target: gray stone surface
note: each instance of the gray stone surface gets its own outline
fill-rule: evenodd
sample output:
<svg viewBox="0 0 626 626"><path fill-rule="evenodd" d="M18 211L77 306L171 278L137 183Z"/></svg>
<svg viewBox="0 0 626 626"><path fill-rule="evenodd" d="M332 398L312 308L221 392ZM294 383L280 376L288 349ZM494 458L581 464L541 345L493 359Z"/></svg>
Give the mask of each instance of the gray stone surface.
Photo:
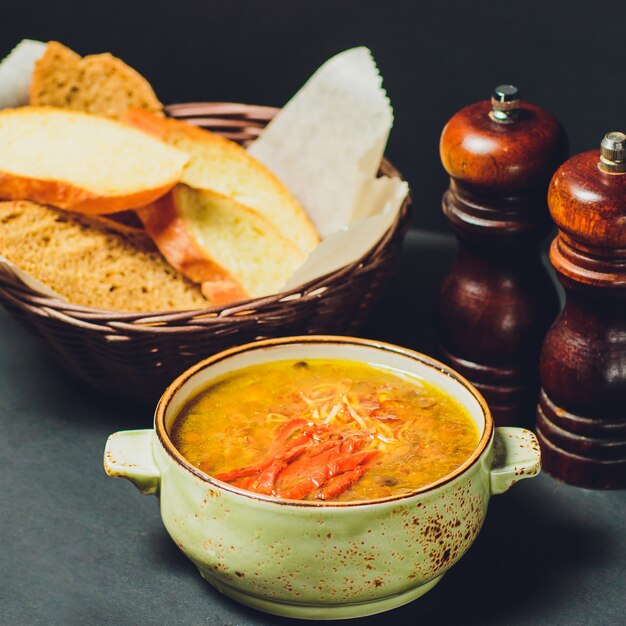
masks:
<svg viewBox="0 0 626 626"><path fill-rule="evenodd" d="M16 625L114 625L159 624L262 625L295 623L241 607L208 586L170 540L161 523L155 498L140 495L128 482L106 478L102 468L102 451L107 436L115 430L151 426L151 410L104 398L65 374L12 319L0 310L0 526L2 541L0 552L0 623ZM428 595L390 613L352 622L366 624L474 625L493 626L617 625L625 623L626 491L598 492L568 487L545 475L520 483L506 494L493 498L485 526L474 546ZM453 242L442 236L410 233L399 270L362 335L395 342L427 352L434 352L433 307L438 285L452 258Z"/></svg>

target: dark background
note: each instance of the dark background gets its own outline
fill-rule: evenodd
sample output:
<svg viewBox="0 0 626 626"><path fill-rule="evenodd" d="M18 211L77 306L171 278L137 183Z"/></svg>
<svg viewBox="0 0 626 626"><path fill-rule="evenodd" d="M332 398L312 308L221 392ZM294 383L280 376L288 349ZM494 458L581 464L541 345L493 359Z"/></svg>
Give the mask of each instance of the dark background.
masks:
<svg viewBox="0 0 626 626"><path fill-rule="evenodd" d="M440 211L440 197L447 183L438 158L438 138L444 123L458 108L488 97L494 85L507 81L519 86L525 98L552 111L566 128L573 153L597 147L605 131L626 129L626 2L619 0L606 2L547 0L541 2L397 0L287 0L73 1L38 2L0 0L0 56L4 56L21 38L56 39L83 54L110 51L147 76L163 103L208 100L283 105L324 60L347 48L363 44L371 48L382 72L395 112L396 121L387 154L408 179L414 191L414 222L418 227L443 230L448 227Z"/></svg>
<svg viewBox="0 0 626 626"><path fill-rule="evenodd" d="M381 69L397 117L387 154L409 179L414 190L415 224L421 228L448 230L440 211L440 197L447 183L436 149L440 132L447 119L462 106L487 97L498 82L515 82L529 100L553 111L568 131L573 153L595 147L607 130L626 130L626 1L513 1L351 0L231 0L34 2L21 0L0 0L0 58L24 37L60 40L82 54L111 51L146 75L163 101L217 100L282 105L321 63L337 52L356 45L370 46ZM163 531L154 498L141 498L130 485L108 479L102 471L102 449L106 436L116 429L148 425L150 416L111 400L94 401L94 395L60 370L20 328L0 311L0 460L0 526L4 543L0 553L0 624L235 624L246 626L302 624L254 612L224 598L204 583ZM544 474L494 499L486 524L475 546L440 585L422 599L395 612L358 621L366 625L402 624L512 626L608 626L624 622L624 492L588 491L562 485ZM430 310L454 252L451 237L413 232L408 236L398 272L365 334L430 352L435 349Z"/></svg>

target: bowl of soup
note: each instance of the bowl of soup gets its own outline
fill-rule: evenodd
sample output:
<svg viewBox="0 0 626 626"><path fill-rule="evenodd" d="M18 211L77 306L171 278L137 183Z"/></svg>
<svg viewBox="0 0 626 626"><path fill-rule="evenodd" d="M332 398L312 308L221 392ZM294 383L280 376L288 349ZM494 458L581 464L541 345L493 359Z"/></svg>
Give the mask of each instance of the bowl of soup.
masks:
<svg viewBox="0 0 626 626"><path fill-rule="evenodd" d="M417 352L377 341L331 336L308 336L258 341L217 354L189 369L167 388L157 406L153 429L116 432L107 441L103 462L108 475L129 479L145 494L157 494L166 531L209 583L238 602L273 614L306 619L338 619L370 615L408 603L429 591L469 548L483 525L490 496L504 492L517 481L538 474L541 455L534 434L522 428L495 428L485 400L471 384L445 365Z"/></svg>

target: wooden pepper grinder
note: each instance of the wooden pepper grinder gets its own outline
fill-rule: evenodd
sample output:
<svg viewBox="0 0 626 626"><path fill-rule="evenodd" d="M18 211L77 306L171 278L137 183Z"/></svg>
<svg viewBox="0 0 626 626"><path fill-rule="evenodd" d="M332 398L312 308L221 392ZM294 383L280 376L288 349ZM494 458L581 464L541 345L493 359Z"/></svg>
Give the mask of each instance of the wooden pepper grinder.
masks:
<svg viewBox="0 0 626 626"><path fill-rule="evenodd" d="M567 138L557 120L540 107L520 101L518 89L510 84L496 87L491 99L468 106L454 115L443 129L440 145L441 160L451 178L449 190L443 196L443 212L451 223L460 245L459 254L455 265L443 283L438 310L439 343L443 358L477 387L487 400L497 425L533 425L539 385L538 362L541 341L558 312L557 293L541 261L538 244L552 228L545 200L551 175L567 156Z"/></svg>
<svg viewBox="0 0 626 626"><path fill-rule="evenodd" d="M550 185L548 199L550 211L559 231L551 246L550 259L566 291L565 308L548 333L542 347L540 369L542 387L537 415L537 433L542 449L544 466L548 473L569 483L592 488L626 488L626 134L614 131L605 136L600 149L575 155L557 171Z"/></svg>

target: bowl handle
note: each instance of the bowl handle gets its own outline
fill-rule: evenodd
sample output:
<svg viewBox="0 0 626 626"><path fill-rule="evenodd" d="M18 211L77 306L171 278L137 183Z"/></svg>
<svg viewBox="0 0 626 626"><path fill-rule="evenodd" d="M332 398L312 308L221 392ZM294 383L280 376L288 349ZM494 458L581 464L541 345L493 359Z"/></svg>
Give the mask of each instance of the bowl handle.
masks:
<svg viewBox="0 0 626 626"><path fill-rule="evenodd" d="M154 429L142 429L116 432L109 437L106 443L104 454L104 469L108 476L124 478L130 481L144 494L158 494L160 479L160 472L153 458L152 448Z"/></svg>
<svg viewBox="0 0 626 626"><path fill-rule="evenodd" d="M492 495L503 493L519 480L532 477L538 474L541 468L541 458L538 441L534 433L523 428L507 427L497 427L495 431L494 448L494 459L490 475L490 486Z"/></svg>

